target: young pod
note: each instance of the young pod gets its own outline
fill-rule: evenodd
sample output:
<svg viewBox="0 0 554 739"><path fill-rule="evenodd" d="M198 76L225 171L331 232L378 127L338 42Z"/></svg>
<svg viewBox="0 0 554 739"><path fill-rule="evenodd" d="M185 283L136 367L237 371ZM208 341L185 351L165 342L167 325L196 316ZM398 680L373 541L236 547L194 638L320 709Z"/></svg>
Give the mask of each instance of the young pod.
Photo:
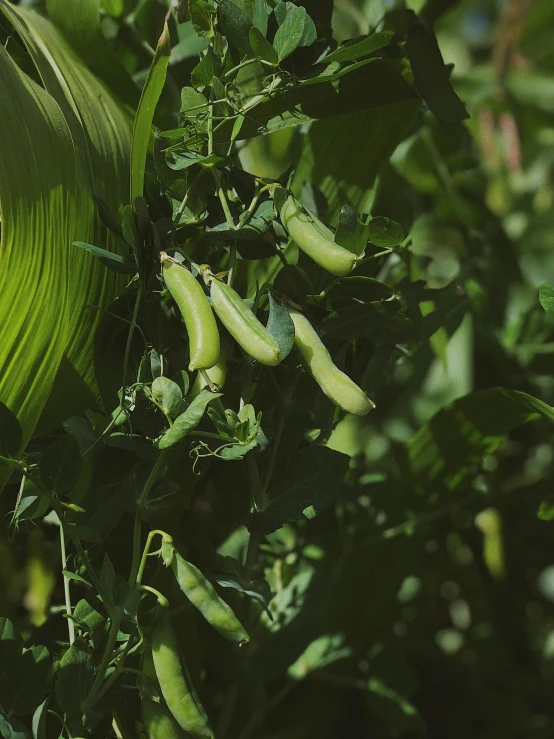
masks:
<svg viewBox="0 0 554 739"><path fill-rule="evenodd" d="M249 636L232 609L218 594L214 587L197 567L187 561L175 551L170 565L181 589L190 601L200 612L209 624L227 639L241 644L249 641Z"/></svg>
<svg viewBox="0 0 554 739"><path fill-rule="evenodd" d="M224 385L227 378L227 371L226 367L227 361L232 352L232 348L230 344L230 340L223 338L221 341L221 348L219 357L214 366L209 368L202 373L198 372L194 383L186 398L191 401L200 394L200 393L208 384L204 375L207 375L211 384L221 389Z"/></svg>
<svg viewBox="0 0 554 739"><path fill-rule="evenodd" d="M328 228L312 214L308 213L290 194L282 205L280 213L281 220L285 228L298 247L317 264L331 274L339 277L348 275L352 270L358 258L355 254L335 243L333 232Z"/></svg>
<svg viewBox="0 0 554 739"><path fill-rule="evenodd" d="M298 311L289 307L289 313L294 324L295 332L295 345L301 356L308 371L314 378L322 390L334 403L347 412L357 415L366 415L375 405L356 384L343 372L335 365L327 349L306 317Z"/></svg>
<svg viewBox="0 0 554 739"><path fill-rule="evenodd" d="M241 347L251 356L262 364L270 366L277 366L281 360L279 345L270 333L260 322L234 289L215 278L211 278L210 289L213 309L225 327Z"/></svg>
<svg viewBox="0 0 554 739"><path fill-rule="evenodd" d="M186 739L186 734L175 720L169 711L162 698L159 703L144 693L141 700L141 708L142 720L147 739ZM156 679L156 675L151 653L148 648L144 653L141 667L144 675L151 678Z"/></svg>
<svg viewBox="0 0 554 739"><path fill-rule="evenodd" d="M168 608L165 607L161 616L153 628L151 639L153 660L156 674L162 694L171 713L181 728L187 732L195 739L214 739L214 734L209 726L206 714L192 685L190 678L179 657L178 644L169 617Z"/></svg>
<svg viewBox="0 0 554 739"><path fill-rule="evenodd" d="M188 367L192 371L199 369L206 369L216 364L220 351L220 342L218 329L213 312L202 286L187 268L171 260L163 251L161 255L163 277L166 285L179 308L184 320L189 339L190 362Z"/></svg>

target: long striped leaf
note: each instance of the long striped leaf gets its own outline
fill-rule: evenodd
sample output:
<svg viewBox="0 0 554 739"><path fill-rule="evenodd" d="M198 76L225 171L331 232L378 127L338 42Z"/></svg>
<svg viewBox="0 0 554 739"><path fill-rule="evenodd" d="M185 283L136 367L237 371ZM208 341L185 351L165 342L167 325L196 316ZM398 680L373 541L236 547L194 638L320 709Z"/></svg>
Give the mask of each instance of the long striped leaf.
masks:
<svg viewBox="0 0 554 739"><path fill-rule="evenodd" d="M114 252L117 244L98 219L92 196L99 195L113 211L128 200L130 133L127 117L102 83L98 81L72 51L51 22L36 14L0 0L0 7L23 40L44 85L44 91L29 80L3 51L0 85L0 155L3 170L0 187L1 240L0 245L0 399L14 411L22 424L25 443L34 431L42 412L42 428L51 427L86 407L96 394L92 355L92 338L103 308L117 295L125 281L104 267L88 253L73 246L73 241L84 241Z"/></svg>

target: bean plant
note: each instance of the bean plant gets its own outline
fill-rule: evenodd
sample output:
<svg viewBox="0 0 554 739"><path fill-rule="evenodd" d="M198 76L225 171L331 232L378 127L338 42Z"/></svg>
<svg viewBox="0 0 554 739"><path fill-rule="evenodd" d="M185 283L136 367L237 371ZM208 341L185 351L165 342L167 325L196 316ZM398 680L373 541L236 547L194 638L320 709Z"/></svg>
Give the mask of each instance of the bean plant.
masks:
<svg viewBox="0 0 554 739"><path fill-rule="evenodd" d="M484 184L470 180L472 158L463 83L456 93L432 28L434 3L426 3L420 17L400 3L385 7L364 32L332 37L332 3L323 0L204 0L102 4L102 43L131 69L132 58L148 60L124 95L108 66L77 40L88 22L83 8L72 21L63 20L64 2L51 1L45 10L117 104L131 133L124 201L118 209L99 179L89 194L99 226L95 243L77 233L68 247L116 285L116 297L86 308L96 316L90 351L95 377L94 399L75 394L72 410L59 424L40 420L28 443L14 405L0 405L0 451L11 476L6 487L8 541L27 541L37 569L49 551L53 581L34 625L12 609L0 621L0 734L5 737L121 737L221 739L426 735L426 722L410 684L411 669L397 645L402 628L390 623L396 602L404 598L431 548L425 541L434 520L455 528L459 510L470 510L484 536L483 567L493 581L503 572L495 472L505 435L529 421L554 420L554 412L535 383L518 383L510 366L498 380L506 347L496 335L496 379L441 410L438 404L416 425L413 397L430 366L446 367L449 342L473 314L487 332L496 297L482 288L505 259L503 226L495 209L478 200ZM30 76L35 52L26 31L38 11L2 3L5 37L13 38L14 61ZM536 321L551 332L549 288L543 287ZM536 426L536 446L549 432L545 421ZM280 156L269 155L270 142L281 145ZM459 556L470 545L450 542ZM386 451L375 451L389 431Z"/></svg>

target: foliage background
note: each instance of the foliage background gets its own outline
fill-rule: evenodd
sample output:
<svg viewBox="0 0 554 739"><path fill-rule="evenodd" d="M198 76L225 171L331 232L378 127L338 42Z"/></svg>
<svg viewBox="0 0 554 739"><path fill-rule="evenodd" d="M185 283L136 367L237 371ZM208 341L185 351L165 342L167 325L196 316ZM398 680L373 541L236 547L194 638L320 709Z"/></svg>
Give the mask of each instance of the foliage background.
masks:
<svg viewBox="0 0 554 739"><path fill-rule="evenodd" d="M528 410L493 393L496 386L522 391L554 405L554 313L538 303L539 285L554 284L553 240L554 84L554 17L550 0L515 3L430 0L405 4L433 21L445 62L455 64L451 80L471 116L464 124L445 124L428 112L413 113L401 103L390 119L379 122L373 112L352 114L347 120L318 122L308 132L289 128L245 143L239 152L244 168L260 176L277 177L295 162L297 189L307 179L324 193L332 216L346 200L359 210L391 218L412 234L410 275L404 262L389 261L377 278L396 285L408 277L440 291L438 307L445 320L428 345L409 355L385 344L373 355L364 375L378 406L367 418L346 417L331 434L327 445L352 457L348 481L337 504L316 519L284 527L268 537L265 576L279 594L273 602L273 637L260 643L240 677L226 674L226 655L219 642L204 641L205 654L195 654L194 626L183 624L180 636L189 648L192 662L218 664L226 690L210 686L223 726L226 706L237 704L229 736L300 737L524 737L546 739L554 731L554 563L551 543L553 432L548 420L528 420ZM0 543L0 612L12 619L29 643L56 646L67 627L58 615L63 601L57 529L46 521L24 524L16 536L6 528ZM130 106L137 103L137 86L145 77L166 9L162 3L104 0L101 25L79 41L83 61ZM181 87L201 50L173 32L170 74L155 119L160 128L171 126ZM337 40L368 33L393 2L336 0L332 26ZM220 554L236 555L246 545L240 530L226 541L212 535ZM123 524L112 537L110 555L115 562L128 551L128 532ZM136 713L135 696L121 693L122 724ZM57 437L55 433L34 439L30 451L42 449ZM406 136L388 160L387 136ZM471 392L472 396L428 422L440 409ZM17 491L8 487L4 499L8 513ZM304 652L316 636L321 649ZM3 661L0 679L11 680ZM238 696L228 687L236 677ZM261 724L247 724L259 714ZM521 15L506 10L519 6Z"/></svg>

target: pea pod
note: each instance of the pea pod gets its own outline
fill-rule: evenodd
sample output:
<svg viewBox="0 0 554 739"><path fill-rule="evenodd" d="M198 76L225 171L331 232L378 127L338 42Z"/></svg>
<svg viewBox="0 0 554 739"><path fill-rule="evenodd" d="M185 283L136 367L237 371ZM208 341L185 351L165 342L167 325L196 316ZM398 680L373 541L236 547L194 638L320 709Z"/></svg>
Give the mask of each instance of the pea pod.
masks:
<svg viewBox="0 0 554 739"><path fill-rule="evenodd" d="M277 366L281 360L279 345L267 329L263 326L234 289L210 276L210 291L213 308L220 320L240 346L251 356L262 364L270 366Z"/></svg>
<svg viewBox="0 0 554 739"><path fill-rule="evenodd" d="M214 739L214 735L208 723L208 719L191 682L190 677L182 665L179 657L178 644L169 617L168 606L164 606L160 617L154 626L151 637L153 660L156 674L162 694L171 713L179 725L195 739Z"/></svg>
<svg viewBox="0 0 554 739"><path fill-rule="evenodd" d="M192 372L197 369L206 369L216 364L220 351L220 342L218 329L212 309L201 285L187 268L174 261L163 251L161 255L163 277L166 285L179 308L183 317L189 338L190 359L189 368Z"/></svg>
<svg viewBox="0 0 554 739"><path fill-rule="evenodd" d="M181 589L194 606L199 610L209 624L225 637L231 641L242 643L249 641L249 636L231 608L217 593L214 587L205 577L201 571L182 557L175 551L170 565Z"/></svg>
<svg viewBox="0 0 554 739"><path fill-rule="evenodd" d="M141 701L141 708L142 720L147 739L186 739L186 734L175 720L162 699L158 702L147 695L143 695ZM150 649L146 649L144 654L141 667L143 673L148 677L155 679L156 675L152 655Z"/></svg>
<svg viewBox="0 0 554 739"><path fill-rule="evenodd" d="M228 359L232 352L229 339L224 337L221 341L221 348L219 358L213 367L208 368L205 372L211 383L221 389L224 385L227 377L227 373L226 364ZM194 383L186 399L191 401L199 395L202 390L207 386L207 381L202 373L198 372Z"/></svg>
<svg viewBox="0 0 554 739"><path fill-rule="evenodd" d="M375 405L356 384L343 372L335 365L327 349L306 317L299 311L289 308L289 312L295 328L295 345L301 356L308 371L314 378L324 393L337 405L347 412L357 415L366 415Z"/></svg>
<svg viewBox="0 0 554 739"><path fill-rule="evenodd" d="M298 247L317 264L331 274L339 277L348 275L352 270L358 258L355 254L335 243L333 232L328 228L312 214L307 212L290 194L282 205L280 213L281 220L285 228Z"/></svg>

